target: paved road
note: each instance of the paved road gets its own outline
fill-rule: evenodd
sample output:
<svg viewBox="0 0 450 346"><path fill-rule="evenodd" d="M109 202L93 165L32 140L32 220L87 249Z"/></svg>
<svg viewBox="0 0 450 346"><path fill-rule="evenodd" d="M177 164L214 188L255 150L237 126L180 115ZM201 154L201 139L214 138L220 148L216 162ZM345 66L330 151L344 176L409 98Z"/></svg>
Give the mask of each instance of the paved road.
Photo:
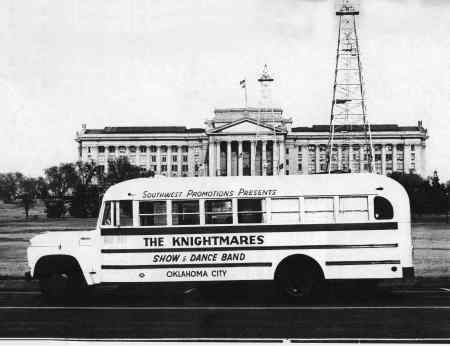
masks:
<svg viewBox="0 0 450 346"><path fill-rule="evenodd" d="M37 290L1 289L0 294L0 337L63 338L115 338L176 339L180 338L199 339L209 338L214 339L233 338L258 340L263 338L272 340L289 339L304 341L331 339L338 340L402 339L409 342L415 339L425 339L429 342L450 342L450 289L446 287L419 289L396 289L388 291L363 292L359 289L344 287L337 288L324 300L302 305L294 305L273 297L271 288L262 285L242 286L225 287L227 288L193 289L184 286L173 289L155 289L150 287L132 288L121 288L107 287L95 290L84 302L67 306L49 304L42 298Z"/></svg>

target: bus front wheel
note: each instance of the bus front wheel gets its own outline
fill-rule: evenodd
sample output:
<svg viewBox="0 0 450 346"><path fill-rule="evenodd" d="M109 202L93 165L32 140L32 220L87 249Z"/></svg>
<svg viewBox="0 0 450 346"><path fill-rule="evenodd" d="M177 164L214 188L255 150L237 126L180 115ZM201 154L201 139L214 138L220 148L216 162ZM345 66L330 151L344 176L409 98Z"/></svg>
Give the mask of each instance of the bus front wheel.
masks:
<svg viewBox="0 0 450 346"><path fill-rule="evenodd" d="M287 258L281 262L276 271L275 279L279 292L285 297L292 301L301 302L306 302L318 295L323 282L323 274L321 268L315 261L308 257L304 256L293 256Z"/></svg>
<svg viewBox="0 0 450 346"><path fill-rule="evenodd" d="M39 279L39 284L42 292L45 298L53 302L68 302L73 301L80 297L81 293L85 291L87 286L84 279L80 273L76 271L56 271L42 276Z"/></svg>

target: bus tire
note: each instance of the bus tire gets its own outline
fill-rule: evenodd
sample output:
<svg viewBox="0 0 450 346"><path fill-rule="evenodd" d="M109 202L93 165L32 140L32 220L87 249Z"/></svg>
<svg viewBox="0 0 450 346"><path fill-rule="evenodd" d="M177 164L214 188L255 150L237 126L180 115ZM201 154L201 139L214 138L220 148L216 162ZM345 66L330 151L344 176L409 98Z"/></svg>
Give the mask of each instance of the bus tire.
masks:
<svg viewBox="0 0 450 346"><path fill-rule="evenodd" d="M283 260L278 266L275 275L275 279L278 290L281 295L291 301L296 302L307 302L314 298L318 297L323 287L324 277L323 273L319 265L310 257L302 255L293 255Z"/></svg>
<svg viewBox="0 0 450 346"><path fill-rule="evenodd" d="M87 292L87 284L79 266L76 262L58 259L58 261L54 261L46 262L44 266L41 268L41 272L38 277L40 289L47 301L60 303L75 302L82 298Z"/></svg>

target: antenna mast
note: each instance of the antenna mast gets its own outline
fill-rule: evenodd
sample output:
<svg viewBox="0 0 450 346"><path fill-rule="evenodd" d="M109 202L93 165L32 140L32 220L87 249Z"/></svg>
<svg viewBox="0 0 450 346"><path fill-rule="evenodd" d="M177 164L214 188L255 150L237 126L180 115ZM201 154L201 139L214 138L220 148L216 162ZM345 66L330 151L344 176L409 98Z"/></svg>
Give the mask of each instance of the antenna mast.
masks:
<svg viewBox="0 0 450 346"><path fill-rule="evenodd" d="M333 97L331 109L329 137L327 149L327 173L339 170L348 172L355 171L374 171L373 148L370 125L367 114L359 44L356 25L356 16L359 15L359 11L351 0L340 0L335 11L339 19L339 26L336 59L335 75L333 89ZM353 170L351 166L353 149L358 149L359 161L365 163ZM362 140L356 141L360 146L353 146L352 140L362 136ZM340 153L336 144L337 139L342 146ZM339 153L341 165L338 167Z"/></svg>

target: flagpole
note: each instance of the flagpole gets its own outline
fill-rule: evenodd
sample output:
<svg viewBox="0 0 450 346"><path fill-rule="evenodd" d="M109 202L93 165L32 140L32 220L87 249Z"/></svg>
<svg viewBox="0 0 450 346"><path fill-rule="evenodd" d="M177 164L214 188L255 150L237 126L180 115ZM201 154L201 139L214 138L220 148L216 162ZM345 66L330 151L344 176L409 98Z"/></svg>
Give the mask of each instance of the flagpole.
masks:
<svg viewBox="0 0 450 346"><path fill-rule="evenodd" d="M245 104L244 105L246 110L248 106L247 96L246 79L244 79L240 81L240 85L244 90L244 100Z"/></svg>
<svg viewBox="0 0 450 346"><path fill-rule="evenodd" d="M245 106L246 110L248 108L247 97L247 89L245 84L244 88L245 98Z"/></svg>

